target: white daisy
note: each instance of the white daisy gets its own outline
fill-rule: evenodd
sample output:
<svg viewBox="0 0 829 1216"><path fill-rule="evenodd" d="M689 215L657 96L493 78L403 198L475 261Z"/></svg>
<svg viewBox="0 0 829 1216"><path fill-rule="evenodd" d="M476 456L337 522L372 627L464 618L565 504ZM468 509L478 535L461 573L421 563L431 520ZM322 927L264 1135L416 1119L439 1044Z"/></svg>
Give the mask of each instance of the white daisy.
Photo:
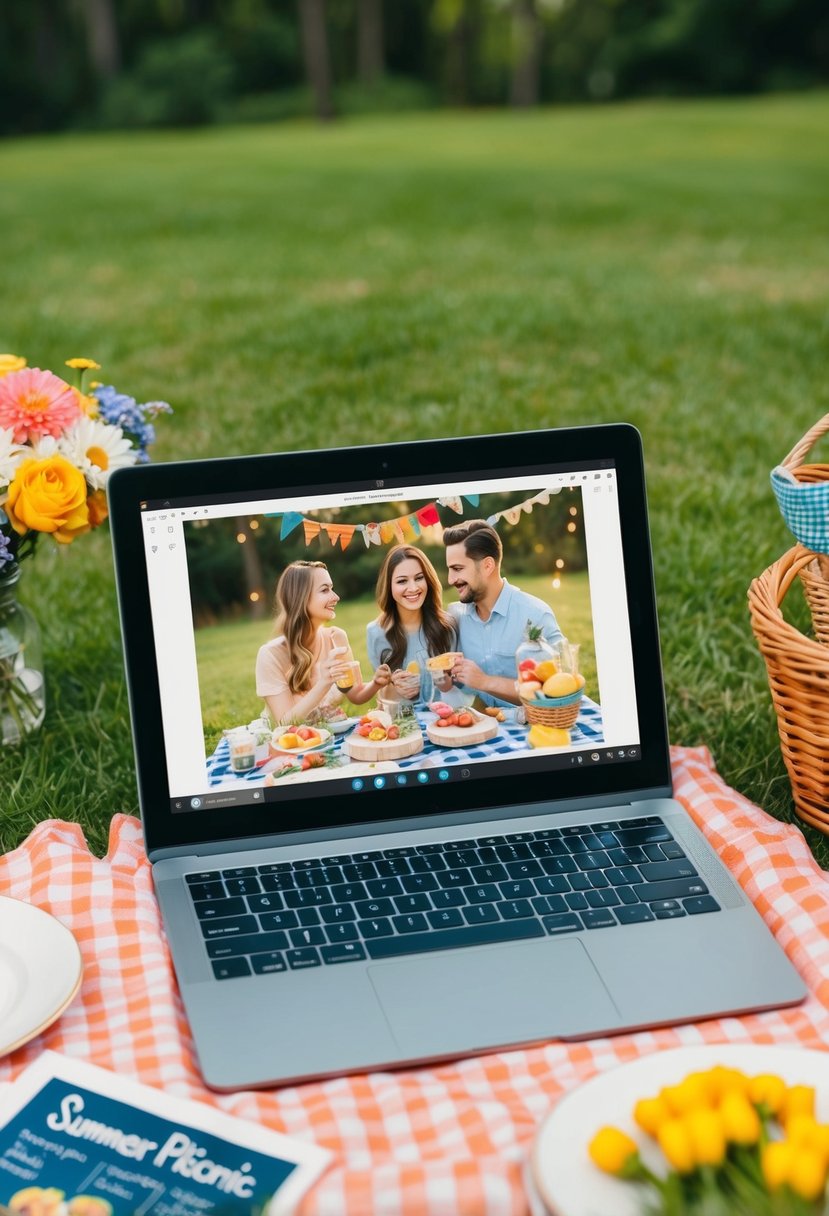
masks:
<svg viewBox="0 0 829 1216"><path fill-rule="evenodd" d="M32 441L28 446L27 454L33 458L39 460L43 460L58 454L59 450L58 446L58 442L53 436L47 435L42 435L37 439Z"/></svg>
<svg viewBox="0 0 829 1216"><path fill-rule="evenodd" d="M69 428L58 442L59 451L81 471L92 488L97 490L105 488L109 473L116 468L134 464L137 454L130 441L125 437L121 428L90 417L83 417Z"/></svg>
<svg viewBox="0 0 829 1216"><path fill-rule="evenodd" d="M14 442L13 437L14 433L12 428L4 429L0 428L0 488L6 487L13 479L17 468L21 461L29 454L29 450L25 445Z"/></svg>

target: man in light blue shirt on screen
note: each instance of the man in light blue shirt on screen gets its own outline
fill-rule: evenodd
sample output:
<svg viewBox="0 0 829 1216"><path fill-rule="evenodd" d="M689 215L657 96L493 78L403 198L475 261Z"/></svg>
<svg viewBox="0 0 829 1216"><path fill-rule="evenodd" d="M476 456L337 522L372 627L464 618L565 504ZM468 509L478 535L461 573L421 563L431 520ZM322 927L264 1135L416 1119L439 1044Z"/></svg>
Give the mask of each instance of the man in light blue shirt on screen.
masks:
<svg viewBox="0 0 829 1216"><path fill-rule="evenodd" d="M471 520L443 530L449 585L455 588L460 602L447 606L458 625L461 657L452 668L453 680L476 693L487 704L509 706L519 702L516 686L517 675L515 653L525 634L528 621L541 627L544 639L553 645L564 637L550 607L543 601L509 584L501 573L503 546L495 529L482 520Z"/></svg>

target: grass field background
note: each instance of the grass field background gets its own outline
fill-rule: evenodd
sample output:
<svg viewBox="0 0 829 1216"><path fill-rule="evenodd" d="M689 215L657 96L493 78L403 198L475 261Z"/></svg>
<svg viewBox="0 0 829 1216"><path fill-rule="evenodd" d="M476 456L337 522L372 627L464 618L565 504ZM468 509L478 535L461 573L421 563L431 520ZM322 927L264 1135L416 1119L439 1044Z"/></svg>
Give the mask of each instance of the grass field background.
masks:
<svg viewBox="0 0 829 1216"><path fill-rule="evenodd" d="M273 635L268 622L243 620L208 626L196 631L196 648L206 753L212 755L224 729L249 722L261 713L262 701L255 696L254 664L258 648ZM550 604L565 635L580 644L579 658L587 695L598 701L598 695L588 578L585 572L562 577L560 589L552 592L549 579L523 576L511 578L515 585ZM371 599L340 601L336 610L336 624L346 631L354 656L360 663L364 680L371 677L366 648L366 624L377 616L377 604ZM352 708L346 700L343 705L347 712L358 713L370 707Z"/></svg>
<svg viewBox="0 0 829 1216"><path fill-rule="evenodd" d="M823 93L746 100L652 103L511 113L446 113L360 120L321 128L306 124L120 136L86 135L8 141L0 146L0 221L4 235L0 347L57 370L69 355L90 355L104 365L103 378L142 400L166 397L177 412L161 424L156 460L624 420L641 428L645 447L671 737L675 743L709 746L725 779L780 818L791 816L791 802L763 668L750 632L744 593L751 579L792 543L771 496L767 472L827 407L829 100ZM138 809L108 539L99 532L52 556L43 552L25 568L23 594L44 625L50 703L41 735L0 756L1 847L9 848L48 815L78 819L95 849L104 850L111 813ZM825 861L823 839L808 835Z"/></svg>

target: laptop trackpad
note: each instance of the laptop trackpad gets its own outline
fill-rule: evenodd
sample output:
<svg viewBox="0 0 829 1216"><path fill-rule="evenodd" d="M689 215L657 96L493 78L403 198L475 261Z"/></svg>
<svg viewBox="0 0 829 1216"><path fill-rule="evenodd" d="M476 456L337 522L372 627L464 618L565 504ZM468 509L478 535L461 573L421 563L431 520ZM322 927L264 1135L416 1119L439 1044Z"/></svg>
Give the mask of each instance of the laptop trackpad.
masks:
<svg viewBox="0 0 829 1216"><path fill-rule="evenodd" d="M546 940L409 957L406 961L372 965L368 972L400 1050L413 1058L450 1053L612 1029L619 1025L620 1015L581 942L575 940L557 941Z"/></svg>

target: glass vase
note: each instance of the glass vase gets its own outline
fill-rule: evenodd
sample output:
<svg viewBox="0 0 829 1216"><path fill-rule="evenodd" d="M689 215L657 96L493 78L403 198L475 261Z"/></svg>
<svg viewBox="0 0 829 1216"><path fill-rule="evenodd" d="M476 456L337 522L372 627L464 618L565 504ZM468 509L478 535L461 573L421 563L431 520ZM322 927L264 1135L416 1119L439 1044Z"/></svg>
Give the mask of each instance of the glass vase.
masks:
<svg viewBox="0 0 829 1216"><path fill-rule="evenodd" d="M45 716L45 690L40 629L34 615L18 601L18 588L20 567L0 578L0 740L3 745L15 744L39 728Z"/></svg>
<svg viewBox="0 0 829 1216"><path fill-rule="evenodd" d="M558 652L543 636L541 628L528 620L526 625L524 638L517 648L515 658L518 684L542 684L547 678L558 670Z"/></svg>

